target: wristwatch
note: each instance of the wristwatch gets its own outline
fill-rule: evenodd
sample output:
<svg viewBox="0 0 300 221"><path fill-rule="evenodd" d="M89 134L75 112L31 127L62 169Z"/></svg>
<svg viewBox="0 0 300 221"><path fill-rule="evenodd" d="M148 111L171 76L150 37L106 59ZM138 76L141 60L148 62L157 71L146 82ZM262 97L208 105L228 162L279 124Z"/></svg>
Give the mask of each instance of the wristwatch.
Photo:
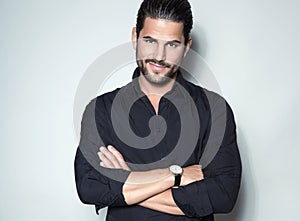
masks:
<svg viewBox="0 0 300 221"><path fill-rule="evenodd" d="M169 168L172 173L173 174L175 178L174 185L173 187L178 187L180 186L181 178L183 171L182 167L181 167L177 165L171 165Z"/></svg>

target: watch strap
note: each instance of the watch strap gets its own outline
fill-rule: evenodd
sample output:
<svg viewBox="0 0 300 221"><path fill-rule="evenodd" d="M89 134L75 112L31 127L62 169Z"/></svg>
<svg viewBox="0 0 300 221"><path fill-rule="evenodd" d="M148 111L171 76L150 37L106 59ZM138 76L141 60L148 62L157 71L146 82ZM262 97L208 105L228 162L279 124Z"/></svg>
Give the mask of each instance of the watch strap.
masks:
<svg viewBox="0 0 300 221"><path fill-rule="evenodd" d="M181 176L183 175L179 174L177 175L175 175L174 187L179 187L181 182Z"/></svg>

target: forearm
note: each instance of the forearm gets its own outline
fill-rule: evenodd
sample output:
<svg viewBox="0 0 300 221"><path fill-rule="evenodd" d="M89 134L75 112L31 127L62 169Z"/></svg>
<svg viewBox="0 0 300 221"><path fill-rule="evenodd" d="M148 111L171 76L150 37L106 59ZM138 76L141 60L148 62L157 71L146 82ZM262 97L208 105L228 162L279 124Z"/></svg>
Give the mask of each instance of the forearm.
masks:
<svg viewBox="0 0 300 221"><path fill-rule="evenodd" d="M168 167L164 169L159 169L141 172L132 171L127 178L123 186L122 191L123 196L125 201L128 205L137 204L163 192L169 189L174 185L175 177ZM100 149L99 155L101 162L101 166L114 169L120 168L124 170L130 170L120 152L119 152L112 146L108 146L108 148L102 147ZM203 174L200 165L193 165L188 167L184 168L184 173L182 174L181 183L182 186L188 185L190 183L203 179ZM169 206L173 213L181 213L178 210L174 211L175 204L171 194L167 192L163 197L165 197L166 202L162 204L167 211ZM151 204L152 201L155 203L160 198L153 198L151 202L150 200L144 205ZM155 208L158 206L154 205L147 205Z"/></svg>
<svg viewBox="0 0 300 221"><path fill-rule="evenodd" d="M171 188L168 188L168 189L147 199L140 203L138 204L144 207L158 211L175 215L184 215L184 213L176 204L172 194ZM188 167L184 168L181 180L181 186L185 186L196 181L198 181L204 179L204 177L200 166L198 165L193 165Z"/></svg>
<svg viewBox="0 0 300 221"><path fill-rule="evenodd" d="M184 214L174 201L172 194L171 189L169 189L165 191L149 198L138 204L141 206L154 210L174 215L184 215Z"/></svg>
<svg viewBox="0 0 300 221"><path fill-rule="evenodd" d="M136 204L163 192L172 187L174 183L174 177L168 168L164 169L159 169L143 172L131 172L126 181L123 187L123 195L125 200L128 205Z"/></svg>

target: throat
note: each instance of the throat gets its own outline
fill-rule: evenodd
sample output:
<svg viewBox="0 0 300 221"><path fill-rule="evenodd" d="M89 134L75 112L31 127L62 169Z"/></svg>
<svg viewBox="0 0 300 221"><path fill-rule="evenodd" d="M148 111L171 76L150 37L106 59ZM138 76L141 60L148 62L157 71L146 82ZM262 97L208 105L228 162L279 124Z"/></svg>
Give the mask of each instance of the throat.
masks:
<svg viewBox="0 0 300 221"><path fill-rule="evenodd" d="M138 80L141 91L146 95L153 107L155 111L156 115L158 115L159 105L161 99L165 94L171 90L174 84L175 80L176 79L173 79L165 85L164 86L160 86L154 85L148 82L143 75L144 74L141 74Z"/></svg>
<svg viewBox="0 0 300 221"><path fill-rule="evenodd" d="M161 98L161 96L157 95L147 95L147 96L155 111L156 115L158 115L159 105Z"/></svg>

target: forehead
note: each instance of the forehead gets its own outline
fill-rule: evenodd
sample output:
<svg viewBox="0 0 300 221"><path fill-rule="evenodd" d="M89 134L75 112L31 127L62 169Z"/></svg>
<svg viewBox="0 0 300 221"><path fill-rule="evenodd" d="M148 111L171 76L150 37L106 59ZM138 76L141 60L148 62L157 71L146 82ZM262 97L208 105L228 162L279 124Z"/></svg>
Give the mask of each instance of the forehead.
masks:
<svg viewBox="0 0 300 221"><path fill-rule="evenodd" d="M154 38L156 39L167 40L180 40L184 39L183 32L183 23L175 22L170 20L162 19L155 19L147 17L144 22L144 26L140 33L141 37L145 36L149 36Z"/></svg>

